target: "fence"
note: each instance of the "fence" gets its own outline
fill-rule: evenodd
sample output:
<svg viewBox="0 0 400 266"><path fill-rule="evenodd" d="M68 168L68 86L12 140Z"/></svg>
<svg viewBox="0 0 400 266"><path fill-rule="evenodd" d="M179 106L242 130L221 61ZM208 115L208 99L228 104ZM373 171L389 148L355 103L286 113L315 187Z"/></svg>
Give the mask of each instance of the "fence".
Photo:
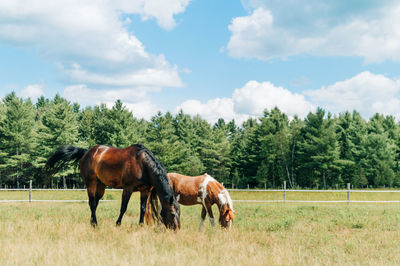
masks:
<svg viewBox="0 0 400 266"><path fill-rule="evenodd" d="M228 189L228 191L255 192L275 192L282 193L282 198L277 200L256 200L242 199L244 200L237 199L233 199L234 202L261 203L280 203L278 202L287 203L400 203L400 200L351 200L351 193L399 193L400 190L351 190L350 182L347 185L347 189L343 190L299 190L287 189L285 181L284 184L283 189L269 190L241 189ZM32 181L30 181L29 188L25 189L0 189L0 191L27 191L29 195L27 199L20 199L8 200L6 199L0 200L0 202L87 202L87 200L54 200L36 199L32 199L32 191L86 191L86 189L38 189L32 188ZM347 196L347 198L342 200L287 200L287 193L293 193L297 192L320 193L345 193ZM120 191L120 189L105 189L108 191ZM104 201L115 201L113 200L101 200Z"/></svg>

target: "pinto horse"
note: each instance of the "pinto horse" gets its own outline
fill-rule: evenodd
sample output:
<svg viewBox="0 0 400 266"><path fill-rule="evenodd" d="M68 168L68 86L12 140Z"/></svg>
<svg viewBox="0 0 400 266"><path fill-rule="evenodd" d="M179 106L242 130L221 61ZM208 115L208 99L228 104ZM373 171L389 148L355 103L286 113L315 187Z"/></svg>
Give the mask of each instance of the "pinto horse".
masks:
<svg viewBox="0 0 400 266"><path fill-rule="evenodd" d="M79 162L80 166L80 173L85 184L86 184L91 212L91 222L92 226L97 226L96 211L99 201L104 194L106 186L114 188L123 189L120 214L115 224L120 225L132 193L136 191L141 191L140 212L140 218L139 223L143 223L147 201L150 189L152 187L160 200L162 208L160 214L154 215L157 220L164 223L167 228L171 228L175 230L180 228L180 207L174 196L172 188L168 180L166 170L150 151L140 144L136 144L125 149L121 149L102 145L95 146L88 150L81 148L70 146L63 147L57 150L48 160L46 164L47 169L57 173L64 165L71 161ZM151 207L156 210L158 209L158 202L156 198L150 202Z"/></svg>
<svg viewBox="0 0 400 266"><path fill-rule="evenodd" d="M212 205L217 204L220 214L219 221L222 228L230 229L235 216L233 207L233 203L227 190L223 186L223 185L209 175L205 174L200 176L187 176L176 173L168 173L168 177L174 191L174 194L180 204L188 206L198 204L202 205L201 219L199 227L202 231L205 218L208 213L211 224L214 226L214 218L212 210Z"/></svg>

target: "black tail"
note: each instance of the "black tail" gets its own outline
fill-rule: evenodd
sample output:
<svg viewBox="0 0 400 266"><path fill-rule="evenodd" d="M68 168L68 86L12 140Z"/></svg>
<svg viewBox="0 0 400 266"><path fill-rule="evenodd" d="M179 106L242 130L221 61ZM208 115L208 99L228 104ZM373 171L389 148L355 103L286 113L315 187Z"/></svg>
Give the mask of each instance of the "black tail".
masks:
<svg viewBox="0 0 400 266"><path fill-rule="evenodd" d="M72 161L77 164L87 151L87 149L80 148L72 146L66 146L60 148L52 155L51 156L46 163L45 168L46 169L48 173L53 174L57 172L61 169L68 163Z"/></svg>
<svg viewBox="0 0 400 266"><path fill-rule="evenodd" d="M145 216L146 222L149 225L151 225L151 221L150 216L155 222L159 223L158 224L162 222L162 219L160 213L160 207L158 199L158 196L154 188L155 187L151 188L151 193L147 199Z"/></svg>

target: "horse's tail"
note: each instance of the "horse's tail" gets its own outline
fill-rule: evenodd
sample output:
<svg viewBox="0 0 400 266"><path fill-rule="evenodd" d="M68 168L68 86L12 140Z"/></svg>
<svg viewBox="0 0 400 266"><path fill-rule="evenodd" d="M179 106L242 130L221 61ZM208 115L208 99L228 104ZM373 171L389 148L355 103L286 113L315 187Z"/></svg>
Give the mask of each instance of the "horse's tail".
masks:
<svg viewBox="0 0 400 266"><path fill-rule="evenodd" d="M158 223L162 223L162 219L160 213L160 207L158 199L158 196L153 186L150 190L151 193L150 194L147 200L146 205L145 217L146 223L147 225L151 225L151 219L152 219Z"/></svg>
<svg viewBox="0 0 400 266"><path fill-rule="evenodd" d="M87 149L71 146L65 146L60 148L50 156L46 163L45 168L48 172L53 174L57 172L61 169L68 163L73 160L73 163L78 163L87 151Z"/></svg>

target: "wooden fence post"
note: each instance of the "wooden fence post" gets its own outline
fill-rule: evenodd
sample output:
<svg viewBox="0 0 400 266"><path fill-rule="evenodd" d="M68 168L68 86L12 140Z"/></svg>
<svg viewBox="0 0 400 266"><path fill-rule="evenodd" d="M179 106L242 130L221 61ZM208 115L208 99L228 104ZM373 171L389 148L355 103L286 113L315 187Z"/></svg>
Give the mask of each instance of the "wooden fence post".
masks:
<svg viewBox="0 0 400 266"><path fill-rule="evenodd" d="M285 203L286 201L286 181L284 181L284 188L283 193L284 191L283 195L283 199Z"/></svg>
<svg viewBox="0 0 400 266"><path fill-rule="evenodd" d="M347 201L349 205L350 202L350 183L347 183Z"/></svg>
<svg viewBox="0 0 400 266"><path fill-rule="evenodd" d="M32 180L30 180L29 183L29 202L31 202L32 196Z"/></svg>

